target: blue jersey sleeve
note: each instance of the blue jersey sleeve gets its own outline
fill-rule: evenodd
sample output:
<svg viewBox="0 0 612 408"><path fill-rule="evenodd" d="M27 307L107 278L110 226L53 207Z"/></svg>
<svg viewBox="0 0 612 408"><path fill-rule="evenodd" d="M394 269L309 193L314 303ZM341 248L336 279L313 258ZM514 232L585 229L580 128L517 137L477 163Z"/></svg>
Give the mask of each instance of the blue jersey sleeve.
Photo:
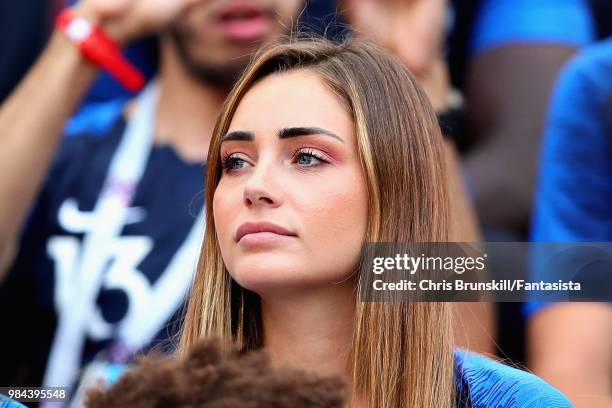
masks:
<svg viewBox="0 0 612 408"><path fill-rule="evenodd" d="M612 242L612 85L609 80L612 75L612 40L587 49L570 63L561 75L553 98L543 144L540 177L531 234L532 242ZM542 303L531 303L525 309L526 315L531 315L546 305ZM535 276L532 269L532 277L537 280L545 277Z"/></svg>
<svg viewBox="0 0 612 408"><path fill-rule="evenodd" d="M563 394L540 378L530 373L499 363L481 355L461 350L455 350L455 359L456 383L458 395L462 401L470 402L466 404L458 404L458 406L489 407L506 407L510 408L531 407L572 408L571 403Z"/></svg>
<svg viewBox="0 0 612 408"><path fill-rule="evenodd" d="M500 46L518 43L545 43L575 46L583 46L593 41L596 34L595 23L587 0L483 0L480 8L477 14L470 44L471 53L475 55Z"/></svg>

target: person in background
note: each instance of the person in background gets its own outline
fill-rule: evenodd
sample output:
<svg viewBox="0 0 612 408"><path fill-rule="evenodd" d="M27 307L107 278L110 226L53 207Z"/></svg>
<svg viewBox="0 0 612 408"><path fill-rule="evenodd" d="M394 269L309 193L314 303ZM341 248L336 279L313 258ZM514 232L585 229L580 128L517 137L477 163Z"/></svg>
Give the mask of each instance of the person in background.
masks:
<svg viewBox="0 0 612 408"><path fill-rule="evenodd" d="M526 240L532 207L541 135L552 87L561 67L577 50L595 39L595 26L588 0L481 0L476 8L471 29L464 91L469 122L468 135L472 145L464 154L464 168L477 211L487 240ZM468 7L466 2L457 1L457 9Z"/></svg>
<svg viewBox="0 0 612 408"><path fill-rule="evenodd" d="M0 109L0 323L12 333L2 338L0 384L16 386L71 386L87 364L83 377L130 360L132 355L173 336L174 325L190 283L202 227L196 215L202 211L201 192L202 169L215 119L227 92L252 55L264 43L290 31L303 4L302 0L282 0L242 2L230 0L203 1L199 0L85 0L74 7L73 13L100 27L121 45L147 34L160 32L160 73L138 98L127 103L112 100L67 121L96 77L98 69L85 59L64 33L56 30L40 59Z"/></svg>
<svg viewBox="0 0 612 408"><path fill-rule="evenodd" d="M583 51L565 68L557 84L549 114L543 146L539 185L531 234L534 242L612 242L612 83L612 40L608 39ZM526 305L526 313L529 320L529 366L533 371L564 391L578 408L612 407L612 305L604 303L531 303ZM611 291L610 274L605 274L598 285Z"/></svg>
<svg viewBox="0 0 612 408"><path fill-rule="evenodd" d="M153 78L158 70L159 54L159 42L157 36L150 35L126 45L123 53L148 79ZM99 103L103 103L115 99L132 99L135 95L123 87L107 72L101 71L81 103L81 109L87 109ZM317 33L324 32L326 16L336 15L334 9L331 5L332 1L324 0L308 1L300 11L300 28L308 27ZM64 0L70 5L76 4L78 0Z"/></svg>
<svg viewBox="0 0 612 408"><path fill-rule="evenodd" d="M466 126L456 141L462 152L465 180L479 219L485 241L527 241L533 203L541 137L553 84L561 68L578 49L594 41L597 35L591 0L454 0L452 6L453 27L449 44L452 84L462 90L465 100ZM497 337L502 357L525 363L525 321L519 303L503 303L498 305L497 321L505 323L498 325Z"/></svg>
<svg viewBox="0 0 612 408"><path fill-rule="evenodd" d="M593 41L597 34L592 5L588 0L553 0L531 1L497 0L411 1L345 0L348 19L363 27L361 31L377 37L403 61L417 75L437 109L447 106L446 113L465 112L465 120L455 120L452 137L461 151L461 175L478 219L484 241L526 241L533 198L541 130L552 86L560 69L577 49ZM497 339L502 357L525 361L523 341L524 323L518 304L500 304L495 319L505 324L498 326ZM448 98L449 85L464 96L464 105L457 106L457 98ZM447 114L443 117L463 117ZM475 319L476 331L480 322Z"/></svg>

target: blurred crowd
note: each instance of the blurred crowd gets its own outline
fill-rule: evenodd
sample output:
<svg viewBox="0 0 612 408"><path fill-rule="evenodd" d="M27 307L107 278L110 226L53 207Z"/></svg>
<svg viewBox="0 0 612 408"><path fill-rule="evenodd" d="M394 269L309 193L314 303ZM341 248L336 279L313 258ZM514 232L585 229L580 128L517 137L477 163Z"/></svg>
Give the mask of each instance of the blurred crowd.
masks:
<svg viewBox="0 0 612 408"><path fill-rule="evenodd" d="M447 145L448 176L453 188L453 241L612 242L612 38L612 3L605 0L175 0L176 8L160 4L171 0L84 0L76 6L65 0L24 0L0 3L0 315L3 331L0 347L0 385L75 386L91 378L112 377L114 366L130 362L133 354L155 348L171 351L197 252L205 156L215 116L232 83L261 43L294 30L316 33L340 41L347 36L365 37L389 50L419 79L437 113ZM578 407L610 407L612 392L612 307L606 303L532 304L458 304L457 344L525 366L566 393ZM111 77L78 60L67 41L53 28L56 15L68 5L114 32L129 59L144 72L150 84L140 96L129 93ZM135 183L124 208L105 212L104 200L114 168L133 167ZM231 42L218 33L211 19L258 18L269 13L276 22L261 33L233 30L230 22L224 29ZM154 141L134 142L130 136L133 123L153 127ZM235 18L232 8L243 8Z"/></svg>

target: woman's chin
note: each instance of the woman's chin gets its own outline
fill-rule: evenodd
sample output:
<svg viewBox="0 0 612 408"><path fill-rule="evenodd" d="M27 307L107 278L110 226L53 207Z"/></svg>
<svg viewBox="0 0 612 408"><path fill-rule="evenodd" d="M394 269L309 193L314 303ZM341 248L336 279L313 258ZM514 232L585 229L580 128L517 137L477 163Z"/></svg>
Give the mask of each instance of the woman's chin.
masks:
<svg viewBox="0 0 612 408"><path fill-rule="evenodd" d="M267 261L253 262L252 261L240 263L229 272L234 280L242 287L259 294L287 290L307 284L307 275L303 269L304 264L298 265L293 262L285 262L279 259L268 259Z"/></svg>

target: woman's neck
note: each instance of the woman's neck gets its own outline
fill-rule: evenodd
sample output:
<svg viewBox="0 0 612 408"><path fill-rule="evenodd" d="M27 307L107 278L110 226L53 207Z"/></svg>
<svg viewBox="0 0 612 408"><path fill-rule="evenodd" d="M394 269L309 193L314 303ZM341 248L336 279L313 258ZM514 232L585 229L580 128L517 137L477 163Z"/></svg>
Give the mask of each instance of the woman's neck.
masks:
<svg viewBox="0 0 612 408"><path fill-rule="evenodd" d="M351 282L331 286L328 290L318 290L285 297L263 297L261 302L265 344L274 366L286 366L310 371L323 376L334 375L346 376L347 365L351 347L354 325L355 303L355 291Z"/></svg>

